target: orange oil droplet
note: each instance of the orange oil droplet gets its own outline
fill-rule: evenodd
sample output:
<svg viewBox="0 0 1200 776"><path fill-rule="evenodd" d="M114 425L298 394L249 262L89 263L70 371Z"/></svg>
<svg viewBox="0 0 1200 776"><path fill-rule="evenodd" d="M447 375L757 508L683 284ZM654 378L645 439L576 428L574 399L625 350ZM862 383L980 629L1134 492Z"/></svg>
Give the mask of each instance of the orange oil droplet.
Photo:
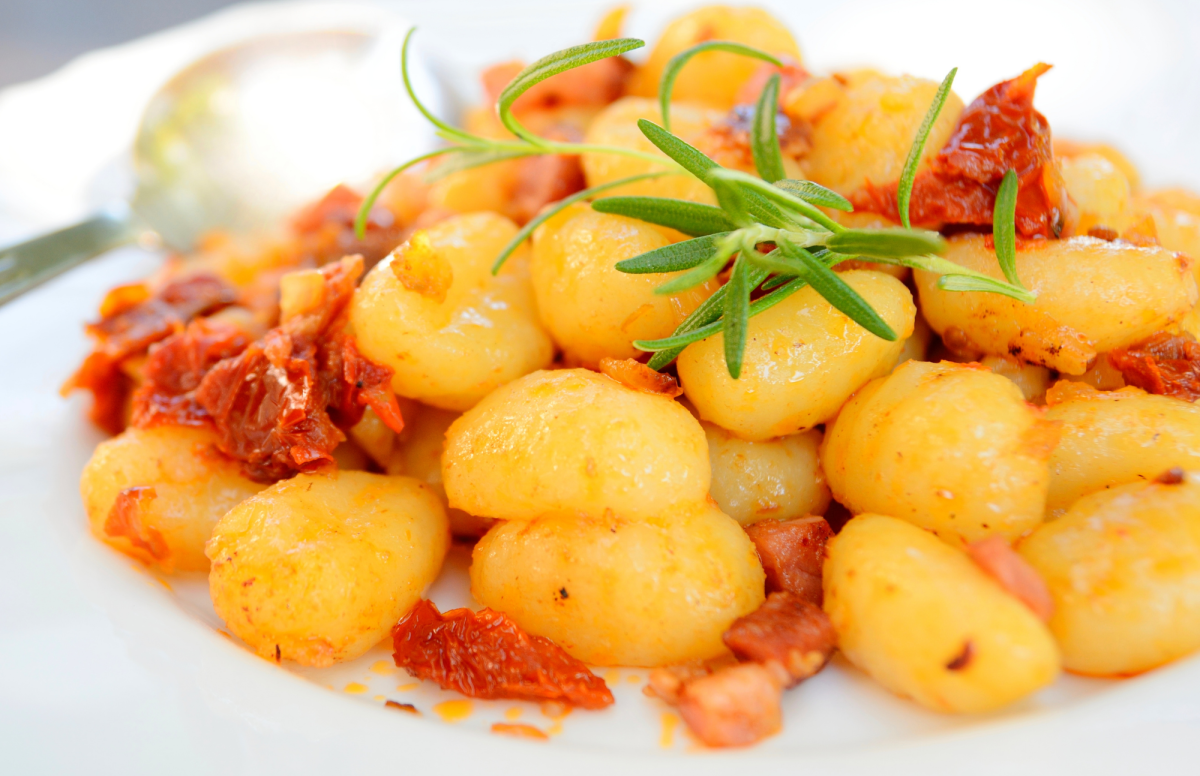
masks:
<svg viewBox="0 0 1200 776"><path fill-rule="evenodd" d="M352 694L361 694L366 692L368 688L363 684L356 682L349 682L344 688L344 692Z"/></svg>
<svg viewBox="0 0 1200 776"><path fill-rule="evenodd" d="M553 719L560 719L569 715L572 711L572 707L559 701L543 701L540 705L541 711L544 716Z"/></svg>
<svg viewBox="0 0 1200 776"><path fill-rule="evenodd" d="M155 579L169 592L174 592L173 588L169 582L161 577L155 576Z"/></svg>
<svg viewBox="0 0 1200 776"><path fill-rule="evenodd" d="M376 701L385 700L385 696L381 695L377 695L372 699Z"/></svg>
<svg viewBox="0 0 1200 776"><path fill-rule="evenodd" d="M642 677L636 674L632 674L627 677L627 682L631 684L637 684L642 682Z"/></svg>
<svg viewBox="0 0 1200 776"><path fill-rule="evenodd" d="M548 735L553 736L560 735L563 731L563 724L561 718L553 722L547 730Z"/></svg>
<svg viewBox="0 0 1200 776"><path fill-rule="evenodd" d="M433 711L437 714L445 721L451 723L456 723L469 717L473 710L473 703L469 700L451 700L437 704L433 707Z"/></svg>
<svg viewBox="0 0 1200 776"><path fill-rule="evenodd" d="M398 685L396 689L397 691L402 692L410 691L415 689L420 685L417 683L407 683L402 685Z"/></svg>
<svg viewBox="0 0 1200 776"><path fill-rule="evenodd" d="M679 724L680 718L675 714L671 712L664 712L661 717L662 731L660 738L660 746L663 748L671 748L674 744L674 737L675 731Z"/></svg>
<svg viewBox="0 0 1200 776"><path fill-rule="evenodd" d="M511 721L518 719L523 715L523 708L514 706L506 710L504 714L505 718Z"/></svg>
<svg viewBox="0 0 1200 776"><path fill-rule="evenodd" d="M603 678L606 683L610 685L613 685L619 682L621 678L621 674L619 670L611 669L606 671Z"/></svg>
<svg viewBox="0 0 1200 776"><path fill-rule="evenodd" d="M396 669L393 663L387 660L380 660L372 664L370 668L371 672L381 675L389 675L394 674Z"/></svg>
<svg viewBox="0 0 1200 776"><path fill-rule="evenodd" d="M548 735L536 727L526 724L511 724L498 722L491 725L491 732L498 734L522 738L537 740L548 740Z"/></svg>

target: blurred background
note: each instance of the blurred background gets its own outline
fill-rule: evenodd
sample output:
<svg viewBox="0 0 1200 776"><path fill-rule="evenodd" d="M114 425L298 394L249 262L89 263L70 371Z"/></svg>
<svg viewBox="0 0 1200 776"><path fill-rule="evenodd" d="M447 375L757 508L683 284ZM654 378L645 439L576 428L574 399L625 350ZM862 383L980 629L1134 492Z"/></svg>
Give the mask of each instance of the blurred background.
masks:
<svg viewBox="0 0 1200 776"><path fill-rule="evenodd" d="M48 74L78 55L95 48L114 45L188 21L225 6L233 4L233 0L0 0L0 88Z"/></svg>
<svg viewBox="0 0 1200 776"><path fill-rule="evenodd" d="M998 81L1014 76L1040 60L1056 65L1038 84L1037 103L1059 137L1115 143L1141 167L1148 185L1200 185L1200 157L1195 144L1200 124L1200 0L1002 0L733 0L768 8L792 27L809 68L817 73L863 65L940 80L952 65L960 67L954 90L967 101ZM181 51L177 35L158 36L130 47L144 63L118 71L111 56L89 57L55 77L58 90L18 85L56 71L73 58L98 48L116 46L214 13L229 14L230 0L0 0L0 90L0 106L21 119L0 127L0 210L43 225L80 215L112 196L96 169L101 159L110 169L122 159L141 107L154 89L196 54ZM360 0L357 5L382 6L420 25L419 44L456 97L478 98L478 70L488 63L530 57L588 39L603 11L623 0ZM668 19L704 3L694 0L632 0L626 33L652 42ZM305 13L300 3L287 9L289 17ZM401 93L382 98L404 101ZM35 150L54 147L51 156ZM86 114L84 124L69 119ZM62 105L66 93L75 104Z"/></svg>

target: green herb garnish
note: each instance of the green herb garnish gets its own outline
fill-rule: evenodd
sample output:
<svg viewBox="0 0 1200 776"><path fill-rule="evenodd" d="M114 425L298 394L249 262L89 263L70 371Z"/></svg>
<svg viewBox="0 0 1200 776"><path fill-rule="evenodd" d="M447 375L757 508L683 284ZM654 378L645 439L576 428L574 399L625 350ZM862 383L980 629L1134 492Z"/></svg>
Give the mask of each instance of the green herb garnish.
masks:
<svg viewBox="0 0 1200 776"><path fill-rule="evenodd" d="M1015 169L1008 169L1005 174L997 193L993 211L993 232L995 252L1003 274L1013 285L1024 288L1018 276L1016 268L1015 231L1015 214L1019 184L1019 179Z"/></svg>
<svg viewBox="0 0 1200 776"><path fill-rule="evenodd" d="M915 178L928 136L945 104L958 69L953 67L941 83L913 141L899 180L897 195L897 207L902 224L906 229L911 227L909 208Z"/></svg>
<svg viewBox="0 0 1200 776"><path fill-rule="evenodd" d="M893 341L898 337L882 317L831 268L855 257L939 273L939 288L955 291L986 291L1032 303L1035 297L1016 280L1013 224L1016 188L1007 175L996 202L995 229L997 252L1008 283L939 258L946 244L938 234L909 228L908 203L924 143L948 95L956 70L944 79L911 148L897 195L904 228L848 229L826 215L822 208L851 212L851 203L837 193L812 182L786 179L776 129L780 77L769 78L757 102L751 134L751 151L759 177L723 167L670 131L670 96L677 74L691 57L708 50L728 51L779 65L777 58L751 47L724 41L709 41L682 52L668 63L660 83L663 126L644 119L637 126L666 157L627 148L545 140L528 131L512 114L512 105L525 91L554 74L644 46L642 40L617 39L576 46L542 58L519 73L502 93L496 106L499 119L517 138L501 141L474 135L438 120L415 96L406 67L411 30L404 43L402 62L405 87L411 100L450 145L417 158L391 172L364 201L355 226L361 238L369 211L386 184L405 169L439 156L450 157L431 172L435 176L507 159L543 154L609 153L651 161L663 169L594 186L555 203L523 227L496 259L493 272L545 221L572 204L626 184L667 175L693 175L713 190L718 206L654 197L615 196L594 201L596 211L624 215L678 230L694 238L618 262L615 268L626 273L676 273L655 291L672 295L713 280L733 261L730 280L698 306L668 338L632 343L639 349L653 353L648 366L663 369L690 344L723 333L726 367L735 380L741 373L750 319L809 285L838 310L876 336Z"/></svg>

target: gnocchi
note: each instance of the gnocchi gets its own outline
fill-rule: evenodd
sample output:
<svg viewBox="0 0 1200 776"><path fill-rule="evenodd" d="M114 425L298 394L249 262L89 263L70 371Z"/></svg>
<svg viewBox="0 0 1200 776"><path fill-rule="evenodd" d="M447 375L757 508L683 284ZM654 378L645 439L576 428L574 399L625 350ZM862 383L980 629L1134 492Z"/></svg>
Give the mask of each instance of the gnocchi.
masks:
<svg viewBox="0 0 1200 776"><path fill-rule="evenodd" d="M938 274L918 270L914 274L923 314L939 336L963 338L986 354L1014 356L1071 375L1081 375L1096 361L1098 354L1136 343L1182 319L1198 301L1197 287L1188 259L1160 248L1150 248L1079 236L1068 240L1046 241L1020 249L1016 255L1016 269L1024 284L1039 295L1033 305L995 294L947 291L937 288ZM1002 278L996 256L980 235L951 239L946 258L970 269Z"/></svg>
<svg viewBox="0 0 1200 776"><path fill-rule="evenodd" d="M656 666L717 657L727 653L720 637L735 619L754 610L764 599L764 575L751 542L737 522L703 501L631 518L611 509L595 515L548 514L529 521L505 521L492 528L475 548L471 570L472 594L483 604L505 612L530 633L549 637L577 658L595 665Z"/></svg>
<svg viewBox="0 0 1200 776"><path fill-rule="evenodd" d="M522 266L526 256L516 256L499 276L491 276L491 264L518 229L511 221L492 213L476 213L450 218L414 235L365 277L350 305L350 319L362 354L393 369L392 386L396 393L440 408L460 411L469 408L499 385L548 365L553 357L552 343L536 318L536 307L527 273Z"/></svg>
<svg viewBox="0 0 1200 776"><path fill-rule="evenodd" d="M718 283L710 281L671 297L658 294L653 290L671 277L663 274L624 274L613 267L618 262L677 242L677 233L630 218L594 212L585 206L574 206L553 217L534 233L531 272L540 317L569 362L595 369L602 358L628 359L640 354L632 342L666 337L716 289Z"/></svg>
<svg viewBox="0 0 1200 776"><path fill-rule="evenodd" d="M757 441L801 432L831 419L846 400L866 382L891 370L914 326L915 310L910 293L902 283L889 275L868 271L849 271L841 277L877 310L899 337L895 342L884 341L855 323L821 297L813 288L806 288L750 320L741 376L735 380L729 374L724 358L724 339L721 333L689 346L679 357L678 368L682 388L702 418L747 439Z"/></svg>
<svg viewBox="0 0 1200 776"><path fill-rule="evenodd" d="M358 657L387 636L395 622L413 606L438 573L450 543L446 514L431 487L414 479L343 470L333 475L301 475L279 482L235 507L218 522L205 551L212 562L209 585L214 607L230 631L264 658L293 660L304 665L324 666Z"/></svg>
<svg viewBox="0 0 1200 776"><path fill-rule="evenodd" d="M205 429L171 426L146 429L130 429L99 445L83 471L80 486L91 529L96 537L123 552L167 571L204 571L210 567L203 549L219 519L230 509L267 487L242 476L237 463L217 451L215 435Z"/></svg>
<svg viewBox="0 0 1200 776"><path fill-rule="evenodd" d="M634 391L603 375L580 369L538 372L499 388L449 427L442 463L443 480L451 506L479 516L528 520L550 512L569 511L602 515L607 508L626 518L661 515L678 501L702 501L708 492L711 473L704 431L690 413L671 398Z"/></svg>
<svg viewBox="0 0 1200 776"><path fill-rule="evenodd" d="M881 515L865 514L854 517L828 545L824 570L825 606L837 633L839 650L854 664L891 691L941 712L981 712L995 709L1030 694L1054 681L1060 670L1060 653L1049 630L1032 612L993 581L961 552L905 521Z"/></svg>
<svg viewBox="0 0 1200 776"><path fill-rule="evenodd" d="M1050 478L1049 460L1059 437L1058 424L1043 419L1042 412L1026 403L1016 384L982 367L909 361L888 376L870 383L848 402L828 429L820 456L834 498L856 513L880 513L885 507L891 515L914 523L953 543L968 543L997 533L1011 541L1043 521Z"/></svg>
<svg viewBox="0 0 1200 776"><path fill-rule="evenodd" d="M710 494L722 511L744 526L765 519L786 520L799 517L824 514L830 503L830 494L818 456L823 433L817 429L775 439L755 442L744 440L710 423L703 423L708 445L712 474Z"/></svg>
<svg viewBox="0 0 1200 776"><path fill-rule="evenodd" d="M1097 676L1125 676L1143 672L1200 649L1200 477L1178 469L1166 472L1161 482L1136 482L1080 498L1061 518L1041 527L1019 545L1019 552L1047 581L1055 606L1050 626L1062 650L1064 667L1074 672Z"/></svg>

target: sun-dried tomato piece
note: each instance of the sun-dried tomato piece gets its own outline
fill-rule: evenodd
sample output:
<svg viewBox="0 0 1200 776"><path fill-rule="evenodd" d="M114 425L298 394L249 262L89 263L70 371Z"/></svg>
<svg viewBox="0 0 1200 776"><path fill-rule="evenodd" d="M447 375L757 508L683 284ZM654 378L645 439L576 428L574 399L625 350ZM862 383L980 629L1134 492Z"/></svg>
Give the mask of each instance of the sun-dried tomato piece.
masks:
<svg viewBox="0 0 1200 776"><path fill-rule="evenodd" d="M487 609L476 612L466 609L455 609L442 614L431 601L423 599L393 628L394 662L418 678L432 680L445 689L451 689L471 697L494 699L554 700L588 709L600 709L612 704L614 699L605 682L547 638L527 634L504 614Z"/></svg>
<svg viewBox="0 0 1200 776"><path fill-rule="evenodd" d="M199 274L169 283L156 294L148 297L144 286L121 286L112 290L101 305L103 316L101 320L86 327L86 331L96 342L94 350L60 391L64 396L78 389L90 391L95 399L89 417L108 433L118 434L125 426L125 409L133 383L121 370L121 361L144 354L149 346L181 331L189 321L200 315L213 312L232 303L236 297L235 290L213 275Z"/></svg>
<svg viewBox="0 0 1200 776"><path fill-rule="evenodd" d="M79 369L60 389L60 394L65 397L75 390L86 390L93 394L93 402L88 414L93 423L108 433L117 434L124 430L127 402L134 383L122 370L119 361L115 361L103 353L95 351L86 357Z"/></svg>
<svg viewBox="0 0 1200 776"><path fill-rule="evenodd" d="M1070 201L1054 158L1049 123L1032 105L1038 78L1051 67L1040 63L1014 79L994 85L965 108L948 142L933 159L929 168L916 175L910 206L910 217L913 224L936 229L947 225L991 226L994 201L1001 179L1009 168L1017 171L1020 183L1016 208L1016 231L1021 237L1059 237L1069 219ZM896 181L882 186L869 183L850 198L857 210L878 213L899 222Z"/></svg>
<svg viewBox="0 0 1200 776"><path fill-rule="evenodd" d="M118 493L102 527L106 535L113 538L122 537L128 539L135 551L147 561L165 561L170 554L168 545L160 532L151 527L143 525L140 518L140 512L148 503L156 498L156 490L150 486L138 486L124 489Z"/></svg>
<svg viewBox="0 0 1200 776"><path fill-rule="evenodd" d="M822 576L825 545L834 533L825 518L812 516L785 521L763 520L748 526L745 531L755 546L766 575L767 592L785 591L793 593L819 607L823 599Z"/></svg>
<svg viewBox="0 0 1200 776"><path fill-rule="evenodd" d="M329 412L337 426L348 429L360 421L366 407L370 407L393 432L400 433L405 426L396 397L391 388L392 369L374 362L361 355L353 338L343 334L323 344L318 351L321 357L321 374L329 384Z"/></svg>
<svg viewBox="0 0 1200 776"><path fill-rule="evenodd" d="M191 320L200 315L210 313L235 302L236 290L214 275L198 274L168 284L151 297L86 327L87 333L97 340L97 350L116 360L143 352L151 345L182 329Z"/></svg>
<svg viewBox="0 0 1200 776"><path fill-rule="evenodd" d="M1176 334L1161 332L1129 348L1114 350L1108 354L1109 363L1121 373L1127 383L1151 393L1169 396L1187 401L1194 401L1200 397L1200 345L1192 335L1186 333Z"/></svg>
<svg viewBox="0 0 1200 776"><path fill-rule="evenodd" d="M364 266L361 256L351 256L319 270L325 285L315 306L305 306L236 356L219 362L206 373L193 394L196 403L210 416L218 436L218 449L243 463L243 472L260 482L279 479L294 473L315 471L333 463L332 450L346 438L337 424L347 427L359 421L366 406L371 406L391 429L398 432L404 428L398 405L390 390L391 369L364 358L344 329L343 314Z"/></svg>
<svg viewBox="0 0 1200 776"><path fill-rule="evenodd" d="M205 375L220 361L240 355L251 342L248 335L232 323L208 319L194 321L183 331L154 346L143 368L144 381L133 395L131 425L138 428L148 428L160 425L204 426L210 422L209 414L196 401L193 394Z"/></svg>
<svg viewBox="0 0 1200 776"><path fill-rule="evenodd" d="M404 229L389 209L377 205L369 213L363 238L359 240L353 227L364 198L345 185L338 185L317 202L298 213L292 221L292 229L297 239L295 247L296 255L294 263L298 265L322 266L353 254L362 255L367 270L388 255L404 239Z"/></svg>
<svg viewBox="0 0 1200 776"><path fill-rule="evenodd" d="M316 369L316 348L310 343L296 340L281 329L273 329L261 340L251 345L240 356L222 361L206 374L194 395L196 401L212 418L218 437L217 447L226 454L242 462L245 474L259 481L273 481L297 472L315 471L333 463L332 450L346 438L326 413L327 399Z"/></svg>
<svg viewBox="0 0 1200 776"><path fill-rule="evenodd" d="M773 672L784 687L790 687L813 675L825 665L836 647L836 634L828 617L820 607L788 592L775 592L755 611L734 621L723 637L724 644L741 660L760 663Z"/></svg>

